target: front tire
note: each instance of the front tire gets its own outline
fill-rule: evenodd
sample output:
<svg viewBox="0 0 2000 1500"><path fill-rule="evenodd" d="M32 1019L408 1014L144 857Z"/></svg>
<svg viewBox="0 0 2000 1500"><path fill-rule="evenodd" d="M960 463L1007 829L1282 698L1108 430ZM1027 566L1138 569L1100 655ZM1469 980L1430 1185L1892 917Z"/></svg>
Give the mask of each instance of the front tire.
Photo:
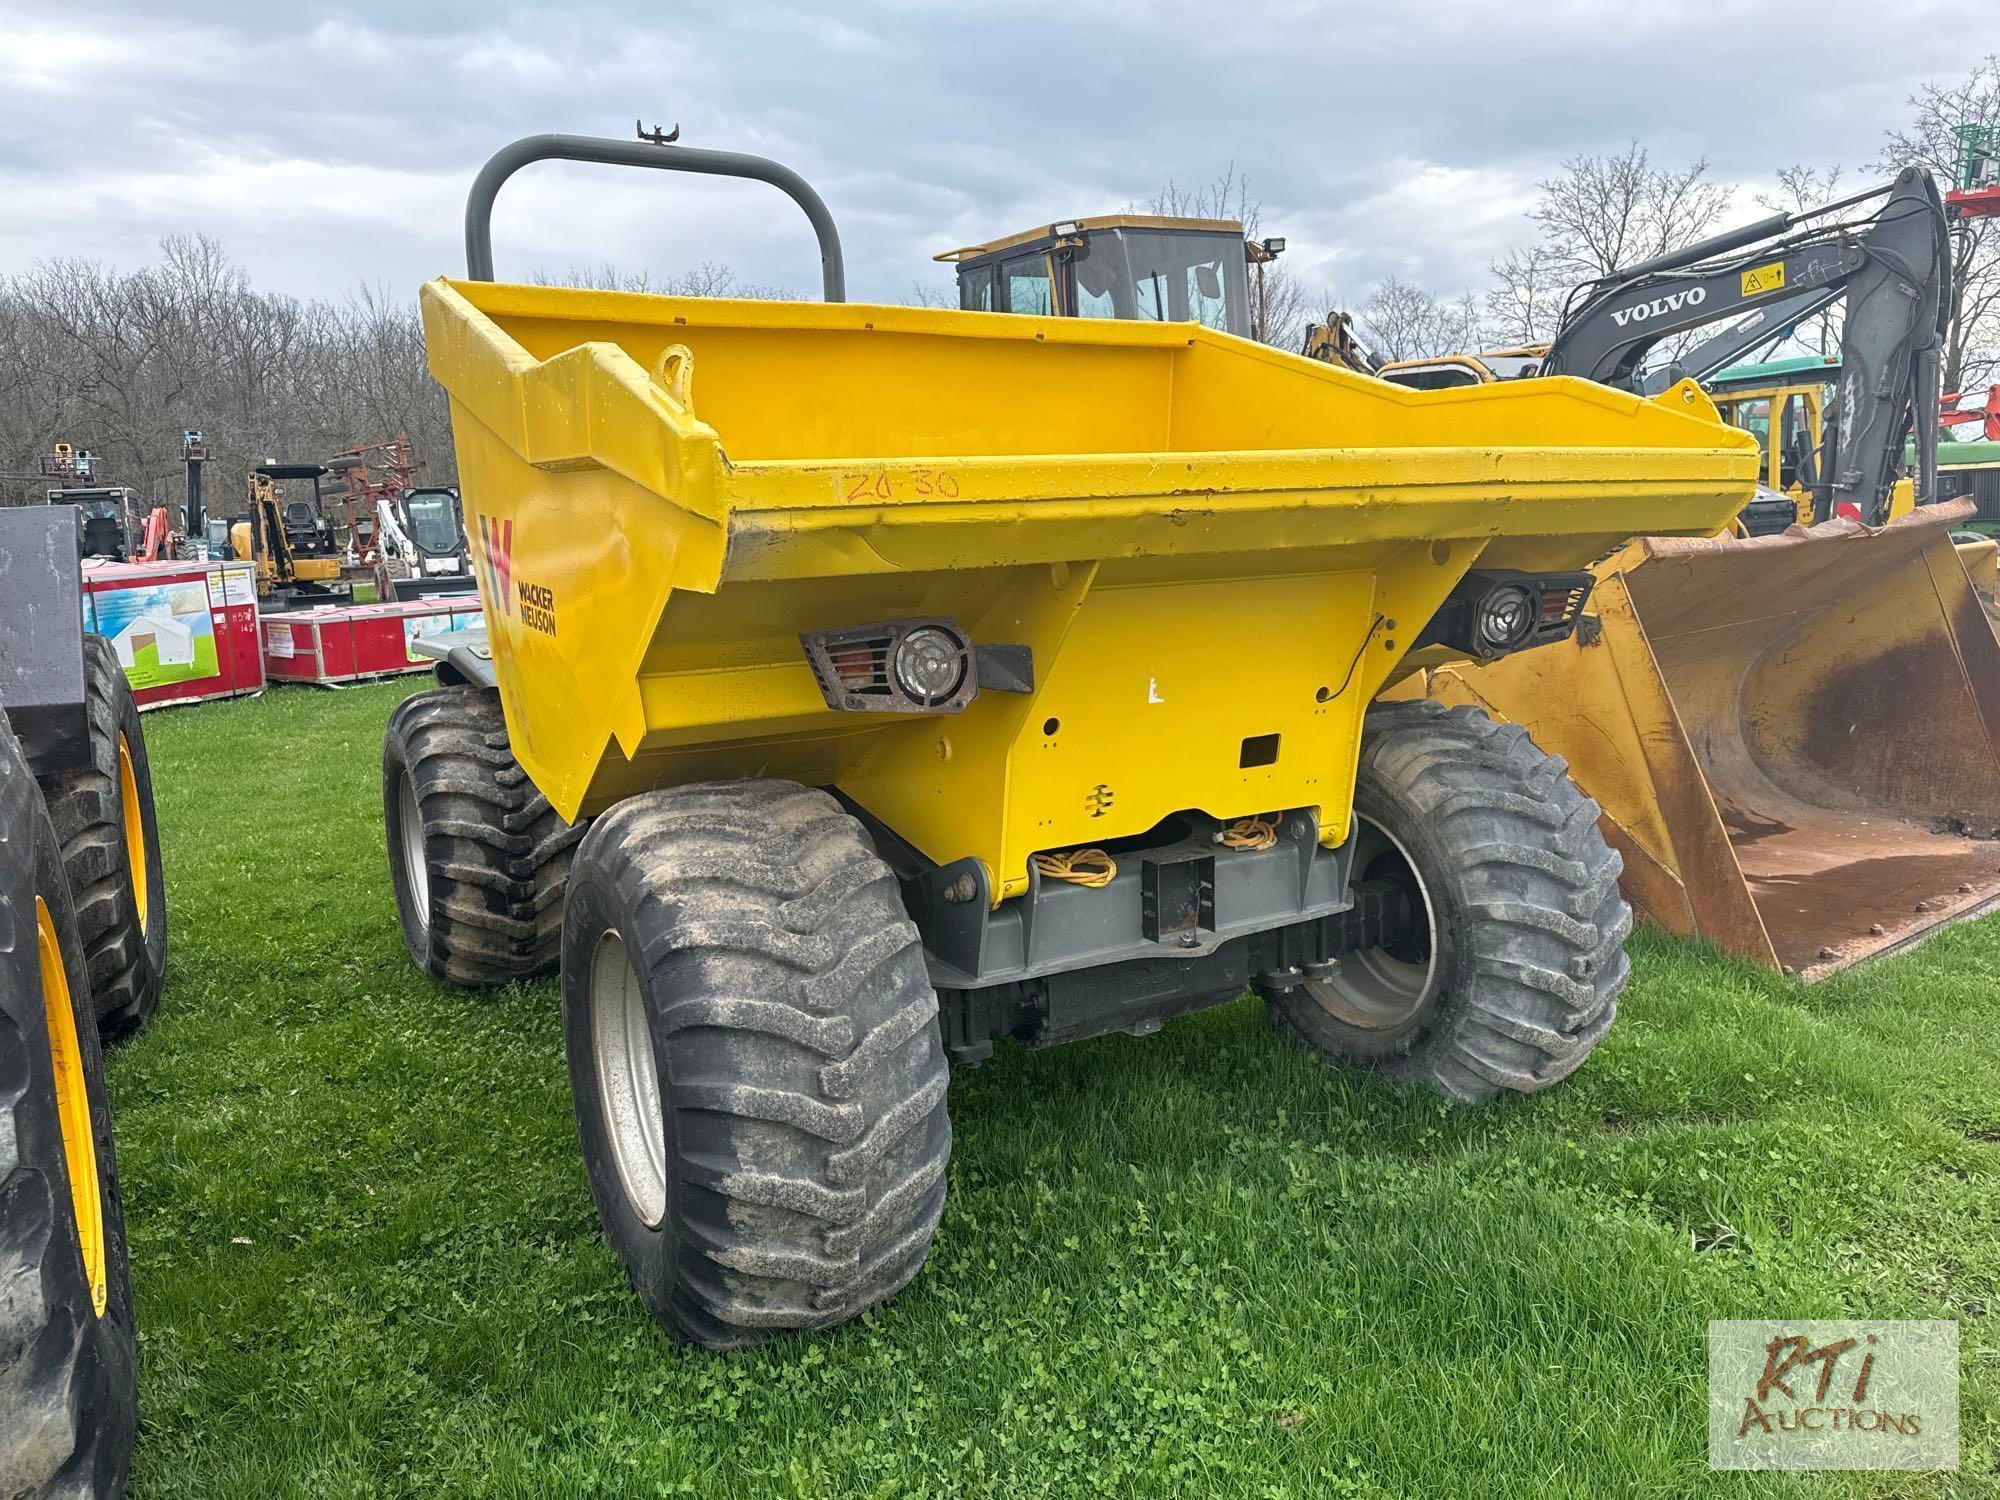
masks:
<svg viewBox="0 0 2000 1500"><path fill-rule="evenodd" d="M419 693L403 701L390 716L383 750L383 802L390 873L406 947L415 965L438 981L462 987L494 986L546 974L558 964L564 887L582 826L565 823L514 759L498 695L484 687L452 686Z"/></svg>
<svg viewBox="0 0 2000 1500"><path fill-rule="evenodd" d="M149 762L137 705L111 645L100 635L86 635L84 649L89 765L52 777L43 785L72 896L101 1037L113 1041L140 1030L156 1013L164 987L167 952L167 902Z"/></svg>
<svg viewBox="0 0 2000 1500"><path fill-rule="evenodd" d="M571 876L563 938L564 1025L572 1089L589 1181L604 1230L639 1297L675 1337L714 1350L842 1322L897 1293L921 1268L942 1210L950 1142L944 1057L919 935L903 909L896 881L858 822L825 793L774 780L703 783L631 798L598 819L580 847Z"/></svg>
<svg viewBox="0 0 2000 1500"><path fill-rule="evenodd" d="M1599 808L1569 778L1565 761L1540 751L1520 725L1494 723L1482 710L1423 701L1378 704L1368 712L1355 794L1356 879L1399 883L1428 931L1389 948L1354 953L1284 989L1262 986L1278 1022L1305 1046L1329 1059L1370 1065L1399 1083L1428 1085L1461 1104L1480 1103L1503 1091L1530 1093L1561 1080L1580 1066L1611 1026L1630 967L1622 945L1633 921L1616 883L1623 866L1598 829Z"/></svg>
<svg viewBox="0 0 2000 1500"><path fill-rule="evenodd" d="M87 969L55 830L4 717L0 714L0 1107L6 1122L0 1129L0 1495L96 1497L122 1494L136 1416L136 1354L129 1271L109 1108Z"/></svg>

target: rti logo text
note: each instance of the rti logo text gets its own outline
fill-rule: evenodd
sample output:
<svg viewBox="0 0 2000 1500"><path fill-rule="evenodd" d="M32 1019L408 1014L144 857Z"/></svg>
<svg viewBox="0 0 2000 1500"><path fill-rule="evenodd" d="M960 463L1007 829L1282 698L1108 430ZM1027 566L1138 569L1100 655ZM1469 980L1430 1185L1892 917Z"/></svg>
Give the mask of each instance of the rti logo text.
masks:
<svg viewBox="0 0 2000 1500"><path fill-rule="evenodd" d="M1892 1411L1866 1405L1878 1338L1872 1333L1862 1338L1850 1337L1813 1347L1805 1334L1778 1336L1766 1343L1764 1368L1746 1398L1737 1434L1740 1438L1755 1429L1764 1433L1830 1431L1876 1432L1913 1437L1922 1436L1922 1416L1916 1411ZM1841 1371L1841 1387L1834 1387L1834 1376L1844 1357L1858 1350ZM1851 1390L1844 1389L1849 1373L1853 1376ZM1797 1394L1810 1388L1809 1397ZM1827 1404L1831 1389L1834 1404Z"/></svg>

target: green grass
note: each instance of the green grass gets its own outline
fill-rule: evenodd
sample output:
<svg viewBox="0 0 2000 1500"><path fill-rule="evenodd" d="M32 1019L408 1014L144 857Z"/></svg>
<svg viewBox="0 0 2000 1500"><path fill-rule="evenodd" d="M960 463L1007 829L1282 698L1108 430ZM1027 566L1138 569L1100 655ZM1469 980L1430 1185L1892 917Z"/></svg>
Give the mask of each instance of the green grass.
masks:
<svg viewBox="0 0 2000 1500"><path fill-rule="evenodd" d="M218 668L217 646L212 634L197 634L192 641L192 662L162 665L158 660L158 647L150 644L139 648L134 652L134 665L126 670L128 679L136 690L216 676Z"/></svg>
<svg viewBox="0 0 2000 1500"><path fill-rule="evenodd" d="M1962 1317L1965 1441L1960 1476L1814 1476L1813 1494L1991 1494L2000 1446L2000 1379L1990 1318L2000 1293L2000 923L1963 925L1920 950L1808 991L1701 950L1645 936L1617 1027L1583 1072L1550 1093L1470 1113L1314 1062L1283 1044L1249 1001L1174 1023L1153 1039L1112 1038L1036 1054L1013 1048L953 1080L951 1197L928 1269L888 1309L840 1331L724 1358L676 1350L636 1305L598 1232L575 1145L552 981L481 997L438 990L407 965L393 913L378 811L380 729L406 685L295 692L147 718L172 902L172 980L159 1022L111 1065L140 1322L143 1417L133 1490L139 1497L660 1495L1729 1495L1801 1492L1785 1475L1712 1475L1705 1465L1705 1322L1720 1316Z"/></svg>

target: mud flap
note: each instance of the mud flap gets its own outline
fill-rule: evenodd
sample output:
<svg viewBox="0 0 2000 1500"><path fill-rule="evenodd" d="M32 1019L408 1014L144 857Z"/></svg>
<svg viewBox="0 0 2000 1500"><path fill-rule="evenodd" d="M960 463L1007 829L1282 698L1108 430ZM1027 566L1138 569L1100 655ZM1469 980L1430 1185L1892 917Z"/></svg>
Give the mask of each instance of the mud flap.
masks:
<svg viewBox="0 0 2000 1500"><path fill-rule="evenodd" d="M1434 671L1428 690L1445 702L1471 702L1527 726L1540 746L1569 760L1574 778L1602 807L1605 837L1625 856L1625 896L1654 922L1813 980L2000 904L2000 650L1948 535L1973 509L1957 503L1926 507L1874 531L1845 520L1750 539L1644 539L1601 566L1593 615L1574 640L1488 665Z"/></svg>

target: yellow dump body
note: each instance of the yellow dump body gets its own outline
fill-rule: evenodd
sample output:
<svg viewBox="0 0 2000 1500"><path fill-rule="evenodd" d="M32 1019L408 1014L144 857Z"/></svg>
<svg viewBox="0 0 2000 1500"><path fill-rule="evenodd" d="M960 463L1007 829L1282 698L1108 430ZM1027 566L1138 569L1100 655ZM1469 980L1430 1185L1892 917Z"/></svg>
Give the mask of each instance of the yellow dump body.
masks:
<svg viewBox="0 0 2000 1500"><path fill-rule="evenodd" d="M1363 712L1379 688L1443 655L1412 644L1469 568L1580 569L1635 533L1712 534L1748 499L1759 465L1755 439L1722 426L1692 386L1652 402L1573 380L1418 394L1189 325L1020 317L888 307L710 300L437 280L421 293L431 368L450 395L460 480L514 752L564 817L589 814L641 789L716 776L764 775L837 786L932 860L982 859L996 900L1025 890L1030 854L1141 834L1182 809L1228 818L1288 807L1317 808L1324 841L1345 837ZM979 644L1030 647L1033 692L984 692L956 716L834 711L814 684L799 633L930 615L950 616Z"/></svg>
<svg viewBox="0 0 2000 1500"><path fill-rule="evenodd" d="M1433 672L1425 688L1447 702L1472 702L1525 725L1541 747L1568 758L1577 783L1601 804L1606 837L1624 856L1623 888L1633 904L1659 924L1814 979L2000 901L2000 652L1948 532L1972 513L1970 501L1919 509L1873 532L1845 519L1750 540L1642 540L1601 566L1592 625L1573 640L1473 671Z"/></svg>

